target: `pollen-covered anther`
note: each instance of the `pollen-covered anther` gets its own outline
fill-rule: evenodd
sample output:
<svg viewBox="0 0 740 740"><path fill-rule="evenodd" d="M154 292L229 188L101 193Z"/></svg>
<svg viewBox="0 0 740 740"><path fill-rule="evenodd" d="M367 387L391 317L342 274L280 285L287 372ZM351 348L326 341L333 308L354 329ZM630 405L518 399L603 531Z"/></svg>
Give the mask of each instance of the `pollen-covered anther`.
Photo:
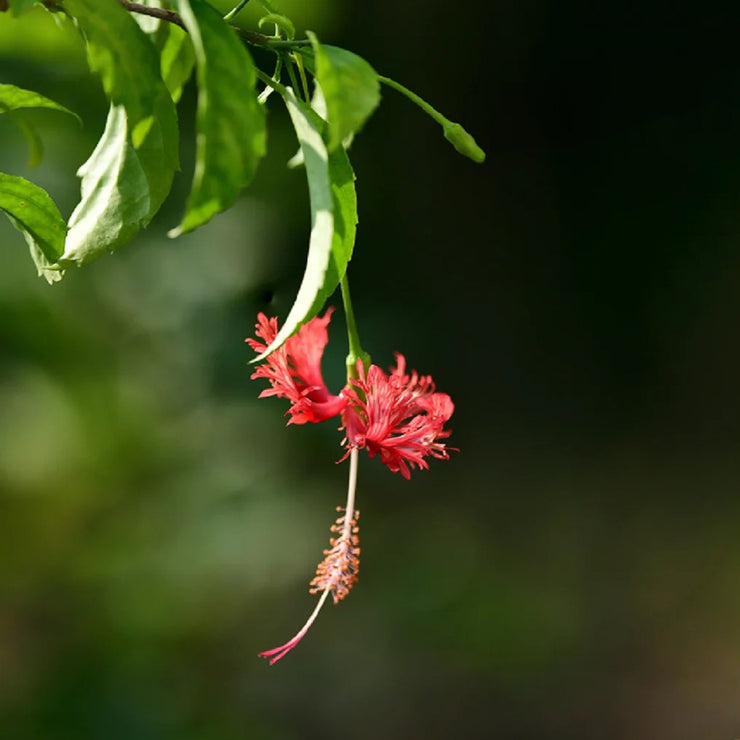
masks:
<svg viewBox="0 0 740 740"><path fill-rule="evenodd" d="M331 527L331 532L339 536L330 538L330 548L324 551L324 558L317 568L316 575L310 583L310 593L314 594L326 591L330 592L335 604L347 596L358 579L360 550L359 543L359 527L357 523L360 512L356 509L352 518L348 520L346 510L341 507L337 507L337 511L342 513Z"/></svg>

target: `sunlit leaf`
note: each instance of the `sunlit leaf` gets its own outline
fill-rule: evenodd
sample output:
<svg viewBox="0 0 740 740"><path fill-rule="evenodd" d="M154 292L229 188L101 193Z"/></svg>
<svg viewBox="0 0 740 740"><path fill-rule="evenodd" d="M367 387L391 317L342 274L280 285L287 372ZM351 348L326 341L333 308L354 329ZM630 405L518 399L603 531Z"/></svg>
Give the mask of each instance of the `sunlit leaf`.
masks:
<svg viewBox="0 0 740 740"><path fill-rule="evenodd" d="M256 74L251 57L230 27L212 6L202 0L180 0L179 7L182 18L191 37L195 54L199 94L196 124L197 132L195 173L183 220L169 235L174 236L193 230L233 204L241 189L251 181L260 158L264 155L266 141L264 111L258 102L255 88Z"/></svg>
<svg viewBox="0 0 740 740"><path fill-rule="evenodd" d="M159 74L159 61L153 45L128 12L111 0L65 0L64 7L78 22L86 38L88 62L91 69L100 74L106 94L113 104L125 106L132 129L147 122L151 118L154 101L159 93L162 83Z"/></svg>
<svg viewBox="0 0 740 740"><path fill-rule="evenodd" d="M315 81L311 104L312 109L326 122L327 117L327 110L326 101L320 86L317 81ZM303 165L303 154L299 146L299 148L295 155L288 161L287 166L292 169ZM355 134L351 134L343 140L341 149L348 150L352 143Z"/></svg>
<svg viewBox="0 0 740 740"><path fill-rule="evenodd" d="M33 91L28 90L9 84L0 84L0 113L21 109L34 108L43 108L55 110L63 112L73 116L81 123L80 117L65 107Z"/></svg>
<svg viewBox="0 0 740 740"><path fill-rule="evenodd" d="M116 3L97 0L65 0L65 6L77 19L86 36L89 66L101 75L105 91L111 102L125 108L129 132L134 148L139 151L151 192L150 216L156 212L169 191L173 175L179 164L177 119L174 104L160 76L160 62L153 45L128 13Z"/></svg>
<svg viewBox="0 0 740 740"><path fill-rule="evenodd" d="M23 233L39 272L51 283L61 279L61 272L57 269L50 269L63 252L66 229L65 223L52 199L43 189L21 177L0 173L0 210L4 211L16 228Z"/></svg>
<svg viewBox="0 0 740 740"><path fill-rule="evenodd" d="M345 151L341 148L329 155L322 136L323 121L312 109L297 99L291 89L287 88L285 101L301 147L308 181L312 223L306 269L295 301L283 325L272 343L254 362L260 361L280 346L307 321L319 312L327 299L335 290L345 273L353 249L357 216L354 174Z"/></svg>
<svg viewBox="0 0 740 740"><path fill-rule="evenodd" d="M85 264L129 241L148 220L151 208L147 178L138 155L130 141L126 112L122 106L111 106L105 130L95 150L77 173L81 180L82 199L70 217L69 228L64 251L61 261L66 267L68 263Z"/></svg>
<svg viewBox="0 0 740 740"><path fill-rule="evenodd" d="M160 52L161 75L175 103L179 100L184 86L191 77L195 62L192 44L189 36L184 30L173 24L164 24L160 30L161 43Z"/></svg>
<svg viewBox="0 0 740 740"><path fill-rule="evenodd" d="M325 281L324 287L320 293L323 304L335 290L345 273L354 249L357 221L357 203L354 172L345 149L341 147L329 155L329 175L332 192L334 209L334 238L330 268L333 272Z"/></svg>
<svg viewBox="0 0 740 740"><path fill-rule="evenodd" d="M170 191L174 173L179 168L178 135L178 124L173 100L166 86L162 85L157 96L154 100L153 115L147 120L146 125L140 125L133 130L132 138L147 179L150 193L149 220L158 211Z"/></svg>
<svg viewBox="0 0 740 740"><path fill-rule="evenodd" d="M72 215L63 262L83 264L129 241L154 215L169 192L174 172L178 166L178 131L176 113L170 93L161 78L159 58L153 44L126 11L116 3L96 0L65 0L65 8L75 17L86 37L89 66L101 75L104 89L112 104L104 134L90 158L80 169L82 199Z"/></svg>
<svg viewBox="0 0 740 740"><path fill-rule="evenodd" d="M357 132L380 103L380 87L377 74L368 62L361 57L342 48L321 44L315 35L310 30L307 34L311 41L314 57L315 73L326 102L328 128L328 146L330 151L337 149L347 137Z"/></svg>

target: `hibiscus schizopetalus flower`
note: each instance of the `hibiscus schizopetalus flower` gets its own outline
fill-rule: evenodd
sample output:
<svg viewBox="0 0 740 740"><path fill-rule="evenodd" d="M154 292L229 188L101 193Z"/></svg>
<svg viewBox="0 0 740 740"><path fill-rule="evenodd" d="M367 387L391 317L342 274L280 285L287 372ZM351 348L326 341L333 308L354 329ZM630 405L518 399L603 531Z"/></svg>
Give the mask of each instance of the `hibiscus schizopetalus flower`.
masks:
<svg viewBox="0 0 740 740"><path fill-rule="evenodd" d="M410 479L410 467L428 468L427 456L443 459L449 459L446 443L440 441L450 436L451 431L443 429L454 410L454 404L447 394L435 392L435 386L431 376L420 376L414 371L408 376L405 371L405 356L396 353L397 364L388 375L377 366L372 364L366 373L359 361L357 367L359 378L351 381L343 392L350 400L343 413L346 436L344 444L349 448L367 449L370 458L379 453L382 462L393 472L400 472L406 479Z"/></svg>
<svg viewBox="0 0 740 740"><path fill-rule="evenodd" d="M264 361L251 376L252 379L266 378L272 386L260 392L259 397L275 396L287 399L292 403L287 413L291 416L288 423L300 424L325 421L339 414L346 404L345 397L332 395L326 386L321 371L321 361L324 349L328 341L327 329L333 309L329 308L322 318L316 317L307 323ZM247 338L246 342L259 354L266 349L278 333L278 318L269 318L260 312L255 328L258 339Z"/></svg>
<svg viewBox="0 0 740 740"><path fill-rule="evenodd" d="M396 367L387 375L378 365L371 365L366 371L361 361L357 363L358 378L351 380L336 396L330 393L321 374L321 359L328 340L327 326L333 309L329 309L322 318L316 317L308 322L260 365L251 377L268 379L271 386L260 393L259 397L276 396L290 400L289 423L321 422L341 414L346 435L343 443L347 450L346 458L351 449L366 449L370 458L379 455L382 462L393 472L399 472L408 480L412 468L428 469L427 457L449 459L448 448L443 441L452 433L444 427L454 411L454 404L447 394L437 392L431 376L420 376L416 371L406 374L406 361L403 355L396 354ZM259 313L256 328L257 339L246 340L257 353L264 351L278 332L278 320Z"/></svg>
<svg viewBox="0 0 740 740"><path fill-rule="evenodd" d="M366 369L361 359L356 362L355 375L336 396L328 390L321 372L321 360L328 341L327 327L332 313L330 308L322 317L313 318L262 363L250 377L267 379L271 386L260 393L260 397L275 396L289 400L289 424L317 423L341 415L345 452L341 460L350 459L349 481L346 504L331 530L334 535L310 585L310 594L320 594L318 602L305 624L292 639L278 647L258 653L273 664L290 652L305 636L330 594L335 604L346 597L358 578L360 548L357 521L360 512L354 509L359 450L365 449L370 457L378 456L389 469L408 479L413 468L428 469L427 458L448 459L449 455L445 440L452 432L444 428L454 410L454 404L447 394L437 392L431 376L421 376L415 371L407 374L405 356L396 354L396 366L387 373L372 363ZM258 354L262 353L278 333L278 321L259 313L255 338L246 340Z"/></svg>

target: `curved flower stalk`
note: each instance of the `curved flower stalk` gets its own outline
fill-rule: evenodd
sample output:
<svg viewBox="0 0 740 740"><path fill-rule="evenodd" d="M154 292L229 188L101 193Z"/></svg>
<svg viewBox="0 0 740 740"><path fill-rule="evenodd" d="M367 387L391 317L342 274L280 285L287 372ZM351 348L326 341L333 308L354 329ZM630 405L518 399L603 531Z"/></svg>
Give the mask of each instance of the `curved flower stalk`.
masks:
<svg viewBox="0 0 740 740"><path fill-rule="evenodd" d="M320 594L318 602L303 627L287 642L275 648L258 653L273 664L286 655L304 638L331 593L335 605L345 598L358 579L360 547L357 520L360 513L354 508L359 451L365 449L370 457L378 456L388 469L409 479L413 469L429 468L427 458L449 459L449 449L444 441L452 434L445 426L454 411L454 404L447 394L437 392L431 376L421 376L415 370L407 374L405 357L397 352L395 366L387 373L372 363L366 368L363 359L349 361L350 379L336 396L328 390L321 372L321 360L328 341L327 327L333 312L330 308L323 316L313 318L262 363L250 377L267 379L271 386L260 393L259 397L276 396L290 401L288 425L321 422L340 415L345 436L342 442L346 452L339 461L350 459L347 501L331 530L334 535L310 585L310 594ZM259 313L256 328L257 339L246 339L254 351L261 354L278 333L278 321Z"/></svg>
<svg viewBox="0 0 740 740"><path fill-rule="evenodd" d="M330 547L324 550L324 558L318 566L316 573L310 585L310 594L321 594L316 606L304 625L292 639L282 645L259 653L259 657L269 658L271 666L298 645L312 625L330 594L336 604L348 595L358 578L360 549L359 544L359 529L357 522L360 512L352 509L354 503L357 475L357 450L353 450L351 459L347 503L347 508L337 507L337 512L342 512L331 527L331 532L339 536L330 538ZM348 514L353 511L352 517Z"/></svg>

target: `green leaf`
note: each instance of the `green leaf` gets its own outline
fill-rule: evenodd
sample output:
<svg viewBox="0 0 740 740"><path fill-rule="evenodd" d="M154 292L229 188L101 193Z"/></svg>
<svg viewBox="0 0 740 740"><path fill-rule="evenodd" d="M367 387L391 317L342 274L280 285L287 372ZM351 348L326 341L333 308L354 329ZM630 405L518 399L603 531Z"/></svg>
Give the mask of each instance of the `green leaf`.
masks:
<svg viewBox="0 0 740 740"><path fill-rule="evenodd" d="M0 84L0 113L21 109L34 108L44 108L61 111L73 116L81 123L83 123L79 116L60 104L33 91L24 89L8 84Z"/></svg>
<svg viewBox="0 0 740 740"><path fill-rule="evenodd" d="M315 82L311 103L311 107L326 123L327 115L327 111L326 102L323 93L319 84ZM303 154L299 146L299 148L295 155L288 161L287 166L292 169L304 165ZM349 150L355 134L351 134L343 140L342 146L335 151L345 150Z"/></svg>
<svg viewBox="0 0 740 740"><path fill-rule="evenodd" d="M0 173L0 210L4 211L16 228L22 232L28 244L40 275L42 275L51 283L61 279L61 271L52 267L62 253L65 239L66 225L53 201L43 189L21 177Z"/></svg>
<svg viewBox="0 0 740 740"><path fill-rule="evenodd" d="M36 4L37 0L10 0L9 4L12 12L14 16L18 16L25 12L29 9Z"/></svg>
<svg viewBox="0 0 740 740"><path fill-rule="evenodd" d="M86 38L89 66L101 75L104 89L111 102L106 128L96 149L80 170L82 198L72 215L62 262L84 264L130 240L138 230L147 224L162 204L170 189L174 172L178 167L178 127L174 103L160 75L160 59L149 38L121 6L109 0L65 0L65 7L76 19Z"/></svg>
<svg viewBox="0 0 740 740"><path fill-rule="evenodd" d="M283 325L274 340L254 362L260 361L278 348L304 324L319 312L327 299L334 291L344 275L353 250L357 218L357 210L353 171L345 150L341 148L329 155L322 136L323 121L306 105L298 100L290 88L286 88L285 101L302 150L309 187L312 224L306 268L296 299Z"/></svg>
<svg viewBox="0 0 740 740"><path fill-rule="evenodd" d="M142 161L151 192L150 207L152 217L169 191L174 173L179 166L177 117L174 104L160 76L160 62L153 45L128 12L115 2L95 0L65 0L65 6L77 19L87 39L88 62L92 70L100 73L105 91L111 103L125 107L129 133L134 148L142 153Z"/></svg>
<svg viewBox="0 0 740 740"><path fill-rule="evenodd" d="M359 56L342 48L320 44L315 34L309 31L306 35L310 38L315 58L315 74L326 100L328 128L328 146L330 151L336 150L347 137L359 131L380 102L380 87L377 74L368 62Z"/></svg>
<svg viewBox="0 0 740 740"><path fill-rule="evenodd" d="M189 35L182 29L170 23L163 25L159 32L166 35L161 44L160 53L161 75L174 101L179 101L184 86L191 77L195 62L192 44Z"/></svg>
<svg viewBox="0 0 740 740"><path fill-rule="evenodd" d="M329 270L324 286L319 294L322 305L332 294L344 276L354 248L357 222L357 202L355 186L355 175L345 149L340 148L329 154L329 172L334 208L334 240L332 246L332 254ZM315 311L322 310L320 305Z"/></svg>
<svg viewBox="0 0 740 740"><path fill-rule="evenodd" d="M82 199L71 215L64 253L60 261L65 266L71 263L85 264L129 241L148 221L151 209L148 182L139 157L130 141L126 112L123 106L111 106L105 130L94 152L78 171L81 181Z"/></svg>
<svg viewBox="0 0 740 740"><path fill-rule="evenodd" d="M0 208L13 219L16 226L31 234L46 258L50 261L54 261L62 254L66 225L50 196L40 187L21 177L0 173Z"/></svg>
<svg viewBox="0 0 740 740"><path fill-rule="evenodd" d="M257 100L255 67L250 56L231 28L211 6L202 0L179 0L180 13L193 43L199 92L196 125L197 132L195 173L183 220L179 226L169 234L174 237L197 228L233 204L241 189L250 182L265 151L266 141L264 110Z"/></svg>
<svg viewBox="0 0 740 740"><path fill-rule="evenodd" d="M174 102L179 102L183 87L192 74L194 67L194 56L191 41L186 31L173 23L162 21L138 14L132 14L135 19L152 40L159 55L161 76L167 87ZM148 0L147 6L169 9L170 3L164 3L160 0ZM155 20L156 24L143 23L143 20Z"/></svg>
<svg viewBox="0 0 740 740"><path fill-rule="evenodd" d="M133 130L132 139L146 176L150 195L150 207L148 221L154 216L170 192L174 173L179 167L178 137L179 133L176 113L173 100L166 86L163 83L153 103L152 116Z"/></svg>
<svg viewBox="0 0 740 740"><path fill-rule="evenodd" d="M126 109L132 129L149 119L152 115L153 101L158 95L161 84L157 54L149 39L125 9L112 0L65 0L64 7L78 22L86 38L88 62L91 69L100 74L106 95L114 105L123 105Z"/></svg>

